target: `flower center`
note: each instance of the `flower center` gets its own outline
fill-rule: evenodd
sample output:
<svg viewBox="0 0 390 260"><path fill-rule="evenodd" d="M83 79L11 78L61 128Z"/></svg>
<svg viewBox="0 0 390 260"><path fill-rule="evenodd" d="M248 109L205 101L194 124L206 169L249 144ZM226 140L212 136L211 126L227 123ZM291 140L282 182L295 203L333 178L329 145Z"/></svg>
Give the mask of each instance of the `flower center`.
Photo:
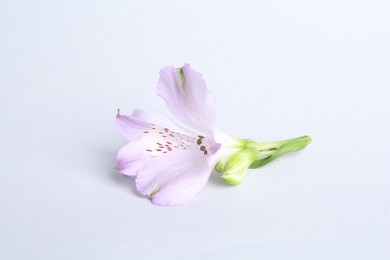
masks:
<svg viewBox="0 0 390 260"><path fill-rule="evenodd" d="M143 138L146 144L146 150L153 158L159 154L164 154L176 150L198 150L207 156L211 152L215 152L215 144L210 138L199 135L197 137L184 134L173 131L168 128L164 128L157 125L151 124L149 129L145 130Z"/></svg>

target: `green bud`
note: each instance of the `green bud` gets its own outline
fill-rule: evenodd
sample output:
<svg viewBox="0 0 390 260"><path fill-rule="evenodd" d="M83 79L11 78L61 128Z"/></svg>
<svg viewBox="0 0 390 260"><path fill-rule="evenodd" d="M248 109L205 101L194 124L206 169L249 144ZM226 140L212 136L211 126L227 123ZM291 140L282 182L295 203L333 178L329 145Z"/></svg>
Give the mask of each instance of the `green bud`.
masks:
<svg viewBox="0 0 390 260"><path fill-rule="evenodd" d="M235 138L234 146L231 147L232 153L219 161L215 167L216 171L222 173L222 177L228 184L232 185L236 185L242 182L246 175L247 170L252 163L258 158L258 147L257 143L251 140L247 139L243 139Z"/></svg>
<svg viewBox="0 0 390 260"><path fill-rule="evenodd" d="M222 173L222 177L228 184L232 185L236 185L242 182L246 175L247 170L249 167L257 157L255 152L257 151L245 150L243 151L239 151L235 153L226 159L219 161L216 167L216 170Z"/></svg>
<svg viewBox="0 0 390 260"><path fill-rule="evenodd" d="M230 185L236 185L242 182L246 175L248 168L254 169L265 165L286 153L300 150L306 147L311 141L311 137L306 136L296 138L277 142L261 143L246 139L233 138L234 141L230 147L227 147L230 151L227 156L221 159L215 166L215 170L222 174L222 178Z"/></svg>

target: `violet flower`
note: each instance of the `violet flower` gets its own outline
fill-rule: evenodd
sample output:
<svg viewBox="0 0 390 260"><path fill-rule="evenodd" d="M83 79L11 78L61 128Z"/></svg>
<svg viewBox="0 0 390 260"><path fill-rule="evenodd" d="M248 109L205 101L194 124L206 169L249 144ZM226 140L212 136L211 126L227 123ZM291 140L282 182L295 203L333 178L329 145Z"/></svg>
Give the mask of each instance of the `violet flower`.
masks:
<svg viewBox="0 0 390 260"><path fill-rule="evenodd" d="M166 67L160 71L160 78L157 84L157 94L163 98L168 108L175 117L192 130L185 129L159 113L148 111L135 110L132 115L121 115L118 109L116 124L120 132L128 139L129 143L120 149L117 158L117 170L121 173L134 178L138 192L147 197L156 205L172 205L181 204L191 201L207 182L214 167L229 184L235 185L241 182L245 176L248 168L258 168L288 152L302 149L312 140L307 136L284 141L269 143L261 143L246 139L240 139L223 134L218 128L216 121L216 110L213 95L209 92L201 75L186 64L182 68Z"/></svg>

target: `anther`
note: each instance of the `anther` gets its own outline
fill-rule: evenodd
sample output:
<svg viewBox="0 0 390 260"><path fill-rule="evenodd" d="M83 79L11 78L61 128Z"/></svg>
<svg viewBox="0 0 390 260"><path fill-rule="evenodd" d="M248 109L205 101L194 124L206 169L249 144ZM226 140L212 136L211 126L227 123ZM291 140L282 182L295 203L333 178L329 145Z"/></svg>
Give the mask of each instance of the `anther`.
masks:
<svg viewBox="0 0 390 260"><path fill-rule="evenodd" d="M201 151L205 151L206 150L205 146L201 146L200 149Z"/></svg>
<svg viewBox="0 0 390 260"><path fill-rule="evenodd" d="M202 139L198 139L197 142L198 145L202 144Z"/></svg>

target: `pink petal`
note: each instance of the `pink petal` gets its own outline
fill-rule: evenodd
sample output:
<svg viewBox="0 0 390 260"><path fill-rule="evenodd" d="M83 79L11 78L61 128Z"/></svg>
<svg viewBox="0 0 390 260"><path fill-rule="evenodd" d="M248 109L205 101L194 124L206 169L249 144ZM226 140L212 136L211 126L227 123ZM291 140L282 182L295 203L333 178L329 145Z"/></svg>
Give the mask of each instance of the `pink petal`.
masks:
<svg viewBox="0 0 390 260"><path fill-rule="evenodd" d="M129 141L133 141L137 140L143 136L144 132L151 128L152 123L158 125L167 127L177 132L188 134L193 134L172 121L168 118L159 113L151 111L134 110L133 115L122 115L118 112L115 121L117 128L121 134L125 136Z"/></svg>
<svg viewBox="0 0 390 260"><path fill-rule="evenodd" d="M202 151L199 150L199 146L196 142L198 138L196 135L181 127L160 114L153 112L147 112L136 110L131 116L121 115L118 113L116 121L119 129L131 142L119 150L117 157L117 170L125 175L132 176L136 176L138 171L143 167L146 162L153 158L178 151L180 153L191 149L196 153L204 155ZM215 145L208 138L204 138L204 144L207 148ZM210 155L216 152L214 150L210 150ZM160 126L164 123L164 127Z"/></svg>
<svg viewBox="0 0 390 260"><path fill-rule="evenodd" d="M135 116L134 114L129 116L130 115L121 115L118 109L117 117L116 115L115 121L117 128L121 134L125 136L129 141L133 141L138 139L142 136L142 132L149 128L151 124L142 119Z"/></svg>
<svg viewBox="0 0 390 260"><path fill-rule="evenodd" d="M150 158L147 151L143 148L143 143L139 141L133 142L128 144L120 149L117 156L117 164L116 169L121 173L128 176L136 176L137 173L144 165Z"/></svg>
<svg viewBox="0 0 390 260"><path fill-rule="evenodd" d="M152 123L155 125L164 126L164 128L168 128L176 132L177 132L189 135L193 135L194 133L182 127L164 115L158 112L150 110L142 110L136 109L133 113L133 115L142 120L146 122Z"/></svg>
<svg viewBox="0 0 390 260"><path fill-rule="evenodd" d="M142 194L150 197L152 203L163 206L168 205L176 205L185 203L191 201L205 185L210 175L214 164L211 168L207 161L207 156L197 150L190 150L186 151L180 151L169 153L159 157L154 158L148 161L138 173L136 179L137 190Z"/></svg>
<svg viewBox="0 0 390 260"><path fill-rule="evenodd" d="M117 169L121 173L135 178L137 189L140 193L149 197L155 205L170 205L181 204L192 200L195 196L206 183L216 162L216 152L220 145L215 143L213 139L206 136L199 136L177 125L173 122L160 114L153 112L147 112L136 110L131 116L121 115L118 113L116 121L119 130L130 140L129 144L121 148L117 157Z"/></svg>
<svg viewBox="0 0 390 260"><path fill-rule="evenodd" d="M181 68L175 68L170 66L163 68L160 72L160 78L157 84L157 92L165 101L168 108L179 120L200 133L205 134L210 134L215 123L215 107L213 95L208 90L201 74L191 69L190 65L186 64Z"/></svg>

